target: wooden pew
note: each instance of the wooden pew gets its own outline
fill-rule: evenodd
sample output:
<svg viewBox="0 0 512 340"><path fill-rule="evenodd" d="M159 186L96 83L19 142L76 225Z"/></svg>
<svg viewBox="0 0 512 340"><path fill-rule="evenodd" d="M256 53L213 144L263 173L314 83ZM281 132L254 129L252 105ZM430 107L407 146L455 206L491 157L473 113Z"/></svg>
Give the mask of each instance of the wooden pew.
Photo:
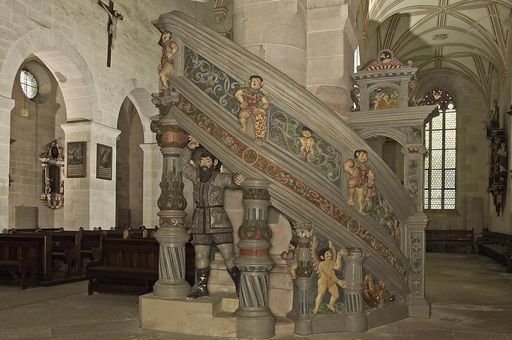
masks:
<svg viewBox="0 0 512 340"><path fill-rule="evenodd" d="M512 272L512 235L494 232L489 231L488 229L484 229L481 237L477 239L477 244L479 253L493 259L497 262L507 267L507 272Z"/></svg>
<svg viewBox="0 0 512 340"><path fill-rule="evenodd" d="M18 284L24 289L31 285L37 285L39 281L47 280L50 276L51 266L51 262L48 261L51 257L48 251L48 237L43 233L21 233L17 234L0 234L0 271L4 274L9 274L5 279Z"/></svg>
<svg viewBox="0 0 512 340"><path fill-rule="evenodd" d="M429 252L458 253L473 253L474 247L474 239L473 230L426 230L426 251Z"/></svg>
<svg viewBox="0 0 512 340"><path fill-rule="evenodd" d="M156 239L152 238L131 238L125 239L102 237L101 242L101 256L87 265L87 274L89 281L88 294L91 295L96 291L102 290L101 285L114 286L118 289L126 292L135 291L151 292L154 283L158 280L158 265L159 245Z"/></svg>

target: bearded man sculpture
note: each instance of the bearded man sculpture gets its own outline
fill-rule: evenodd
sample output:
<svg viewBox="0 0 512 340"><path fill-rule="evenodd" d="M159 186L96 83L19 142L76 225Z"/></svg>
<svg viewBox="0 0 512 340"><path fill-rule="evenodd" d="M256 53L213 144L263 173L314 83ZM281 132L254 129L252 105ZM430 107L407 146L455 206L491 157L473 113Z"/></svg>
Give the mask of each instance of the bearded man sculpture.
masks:
<svg viewBox="0 0 512 340"><path fill-rule="evenodd" d="M233 175L219 172L221 164L217 158L200 146L194 138L190 137L187 146L184 150L182 158L183 170L183 176L189 179L193 184L194 214L192 223L189 229L195 249L196 283L188 298L195 299L209 294L207 285L210 271L210 256L211 246L215 245L223 257L227 270L235 284L237 295L240 281L240 270L234 264L233 230L232 225L224 209L223 203L224 195L224 189L235 189L243 182L244 178L240 173ZM191 157L195 165L190 163Z"/></svg>

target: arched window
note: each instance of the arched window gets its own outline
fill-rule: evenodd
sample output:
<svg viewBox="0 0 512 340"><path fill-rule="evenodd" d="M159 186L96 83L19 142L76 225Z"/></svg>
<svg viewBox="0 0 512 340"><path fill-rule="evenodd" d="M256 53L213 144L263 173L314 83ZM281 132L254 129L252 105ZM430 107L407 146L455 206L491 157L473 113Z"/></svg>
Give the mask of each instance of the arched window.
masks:
<svg viewBox="0 0 512 340"><path fill-rule="evenodd" d="M450 94L445 89L433 89L424 97L420 105L433 105L437 104L439 111L439 115L427 122L425 126L425 145L428 151L425 161L424 190L424 209L444 209L446 210L455 209L456 197L456 133L457 119L455 102Z"/></svg>
<svg viewBox="0 0 512 340"><path fill-rule="evenodd" d="M360 48L358 45L357 47L354 51L354 73L357 73L359 67L361 62L360 61Z"/></svg>

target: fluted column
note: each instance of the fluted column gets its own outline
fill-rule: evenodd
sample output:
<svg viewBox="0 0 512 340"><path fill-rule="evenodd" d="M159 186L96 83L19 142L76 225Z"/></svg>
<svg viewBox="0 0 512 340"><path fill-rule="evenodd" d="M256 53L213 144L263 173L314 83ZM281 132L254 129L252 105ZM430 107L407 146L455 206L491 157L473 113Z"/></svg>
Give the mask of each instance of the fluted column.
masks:
<svg viewBox="0 0 512 340"><path fill-rule="evenodd" d="M346 330L354 332L363 332L367 330L367 323L366 316L363 309L363 296L362 298L363 288L362 265L365 258L362 255L361 250L356 248L356 249L351 250L350 254L344 258L345 266L345 279L347 283L347 287L344 290L347 313Z"/></svg>
<svg viewBox="0 0 512 340"><path fill-rule="evenodd" d="M163 156L163 163L162 176L160 184L161 192L158 202L159 212L158 212L160 228L155 236L160 245L159 262L159 279L154 286L154 295L174 298L187 296L190 290L190 286L185 280L185 245L189 238L184 222L186 203L183 193L182 163L180 165L180 155L187 141L187 133L179 127L171 115L172 100L167 97L154 96L153 102L159 108L160 114L152 119L151 130L157 134L157 140Z"/></svg>
<svg viewBox="0 0 512 340"><path fill-rule="evenodd" d="M257 179L246 179L242 184L243 191L244 219L238 231L240 239L238 246L240 250L240 256L234 261L241 271L241 277L239 297L239 307L236 313L237 317L237 336L242 338L259 339L269 338L275 336L275 318L269 308L268 294L269 274L273 262L269 255L269 250L271 246L270 240L272 236L272 232L267 222L267 212L270 205L270 196L268 190L268 181Z"/></svg>
<svg viewBox="0 0 512 340"><path fill-rule="evenodd" d="M296 317L295 322L294 333L301 335L310 335L313 333L312 328L312 321L309 304L310 298L310 294L312 269L311 248L311 244L312 228L310 224L305 223L298 225L297 230L298 244L296 249L297 265L294 292L297 310L295 312Z"/></svg>

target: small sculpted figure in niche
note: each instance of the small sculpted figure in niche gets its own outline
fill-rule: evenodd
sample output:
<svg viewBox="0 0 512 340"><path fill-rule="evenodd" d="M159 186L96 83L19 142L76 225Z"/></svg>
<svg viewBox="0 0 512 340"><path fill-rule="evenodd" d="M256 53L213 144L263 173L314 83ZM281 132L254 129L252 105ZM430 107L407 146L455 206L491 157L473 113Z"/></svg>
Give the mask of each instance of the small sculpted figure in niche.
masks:
<svg viewBox="0 0 512 340"><path fill-rule="evenodd" d="M235 96L240 104L239 120L240 124L240 131L245 134L247 127L247 119L251 119L253 123L256 143L262 144L265 140L267 129L267 110L270 104L267 98L261 90L263 83L263 77L256 75L252 75L249 80L249 87L245 87L240 89L235 92Z"/></svg>
<svg viewBox="0 0 512 340"><path fill-rule="evenodd" d="M304 160L308 162L308 157L314 155L314 151L313 147L315 143L315 141L313 137L312 136L313 131L307 127L303 127L302 132L302 137L299 138L301 145L300 151L304 154Z"/></svg>
<svg viewBox="0 0 512 340"><path fill-rule="evenodd" d="M158 67L158 69L160 80L160 88L161 92L168 90L170 86L169 81L169 77L174 71L174 65L173 60L176 55L178 50L178 46L172 39L172 32L164 32L162 35L159 43L162 47L162 52L161 63Z"/></svg>
<svg viewBox="0 0 512 340"><path fill-rule="evenodd" d="M353 104L351 110L353 112L360 111L360 90L358 86L356 85L354 85L351 91L351 98L353 102Z"/></svg>
<svg viewBox="0 0 512 340"><path fill-rule="evenodd" d="M385 283L381 280L379 284L375 284L373 280L374 280L371 274L366 274L364 278L363 287L363 299L365 303L372 307L382 307L384 304L384 293Z"/></svg>
<svg viewBox="0 0 512 340"><path fill-rule="evenodd" d="M191 181L193 185L194 211L192 223L189 228L189 232L192 236L192 241L195 251L196 283L192 291L186 298L194 299L209 295L208 288L208 282L210 270L210 253L214 244L222 256L228 272L234 282L237 295L239 291L240 271L234 263L233 231L232 224L224 208L224 189L237 189L245 178L240 174L234 175L220 172L221 163L215 156L200 146L195 138L190 137L181 157L181 164L183 164L183 176ZM189 162L193 159L194 165Z"/></svg>
<svg viewBox="0 0 512 340"><path fill-rule="evenodd" d="M349 173L352 177L348 182L349 193L348 198L348 205L355 206L354 195L357 194L358 211L361 215L365 215L363 200L367 203L370 203L373 195L374 178L374 174L367 165L366 163L368 159L368 154L366 150L356 150L354 153L354 159L345 160L344 167L345 172Z"/></svg>
<svg viewBox="0 0 512 340"><path fill-rule="evenodd" d="M298 263L295 250L297 246L297 241L293 239L291 239L289 244L288 246L288 250L281 253L281 258L285 260L289 272L293 280L296 278L296 270L298 266Z"/></svg>
<svg viewBox="0 0 512 340"><path fill-rule="evenodd" d="M330 298L327 308L333 312L336 312L336 306L339 296L339 286L344 289L347 285L346 281L338 278L335 271L340 271L342 267L342 258L348 254L348 253L344 248L337 253L332 242L330 240L328 247L318 250L318 241L316 237L313 237L311 250L314 267L318 275L318 289L314 308L312 312L316 314L319 312L322 301L326 292L329 292Z"/></svg>

